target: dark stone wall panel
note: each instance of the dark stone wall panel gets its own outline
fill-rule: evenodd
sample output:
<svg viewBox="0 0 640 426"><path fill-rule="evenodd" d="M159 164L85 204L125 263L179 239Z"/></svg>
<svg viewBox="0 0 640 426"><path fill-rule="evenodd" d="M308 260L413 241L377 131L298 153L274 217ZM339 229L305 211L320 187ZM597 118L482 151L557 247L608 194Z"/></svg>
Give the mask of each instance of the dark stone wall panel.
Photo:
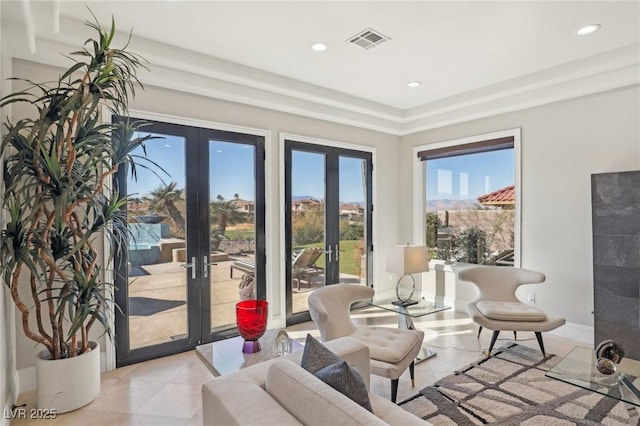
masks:
<svg viewBox="0 0 640 426"><path fill-rule="evenodd" d="M638 298L623 297L610 294L605 297L598 297L598 293L604 290L597 290L594 299L594 306L598 315L598 321L625 326L633 326L640 329L640 309L637 308L640 301Z"/></svg>
<svg viewBox="0 0 640 426"><path fill-rule="evenodd" d="M609 295L640 298L640 268L628 268L609 266L596 265L594 268L594 281L600 284L594 287L596 301L600 297L606 297Z"/></svg>
<svg viewBox="0 0 640 426"><path fill-rule="evenodd" d="M603 205L593 206L593 229L597 231L600 235L621 235L634 236L640 234L640 202L628 205Z"/></svg>
<svg viewBox="0 0 640 426"><path fill-rule="evenodd" d="M634 172L611 173L592 175L592 199L594 302L594 315L595 345L606 339L612 339L624 345L628 358L640 360L640 171Z"/></svg>
<svg viewBox="0 0 640 426"><path fill-rule="evenodd" d="M633 359L640 360L640 327L633 330L628 327L604 322L598 322L595 327L595 339L594 346L607 339L611 339L620 343L624 348L627 357Z"/></svg>
<svg viewBox="0 0 640 426"><path fill-rule="evenodd" d="M594 244L593 249L594 263L597 265L620 266L618 267L636 268L640 267L640 239L638 236L604 235L598 235L594 234L593 239Z"/></svg>
<svg viewBox="0 0 640 426"><path fill-rule="evenodd" d="M594 205L601 204L621 204L625 205L633 203L640 203L640 172L636 171L628 171L630 172L610 173L596 174L592 175L592 202Z"/></svg>

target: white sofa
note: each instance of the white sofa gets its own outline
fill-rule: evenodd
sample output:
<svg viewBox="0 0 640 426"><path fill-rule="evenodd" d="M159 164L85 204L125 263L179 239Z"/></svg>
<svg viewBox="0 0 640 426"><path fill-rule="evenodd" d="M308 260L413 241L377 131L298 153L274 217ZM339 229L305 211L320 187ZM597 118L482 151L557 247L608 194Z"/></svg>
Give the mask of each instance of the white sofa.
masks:
<svg viewBox="0 0 640 426"><path fill-rule="evenodd" d="M300 367L301 350L285 357L275 359L254 365L232 374L218 377L202 386L203 425L322 425L428 425L429 423L409 413L385 398L369 393L373 414ZM370 364L368 347L352 337L345 337L324 343L328 348L348 362L360 372L368 389L370 385Z"/></svg>

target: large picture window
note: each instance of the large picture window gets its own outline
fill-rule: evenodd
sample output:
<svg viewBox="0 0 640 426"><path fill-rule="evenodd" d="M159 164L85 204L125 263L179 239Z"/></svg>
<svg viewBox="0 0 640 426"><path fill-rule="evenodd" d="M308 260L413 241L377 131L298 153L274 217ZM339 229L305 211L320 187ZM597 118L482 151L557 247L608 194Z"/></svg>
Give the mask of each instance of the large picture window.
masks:
<svg viewBox="0 0 640 426"><path fill-rule="evenodd" d="M426 244L430 249L430 258L448 261L505 266L513 266L515 257L515 224L517 199L514 137L502 137L494 139L423 150L417 154L425 164L425 180L426 198L424 227Z"/></svg>

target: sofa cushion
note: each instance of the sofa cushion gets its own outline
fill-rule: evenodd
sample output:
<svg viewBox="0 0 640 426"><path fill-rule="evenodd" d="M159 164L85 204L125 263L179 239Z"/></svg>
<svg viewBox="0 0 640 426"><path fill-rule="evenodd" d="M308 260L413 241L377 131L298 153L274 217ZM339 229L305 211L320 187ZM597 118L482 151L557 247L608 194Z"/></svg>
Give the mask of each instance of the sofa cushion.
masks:
<svg viewBox="0 0 640 426"><path fill-rule="evenodd" d="M385 422L391 425L400 425L404 426L417 425L430 425L430 423L415 415L403 409L388 399L374 394L370 394L370 400L376 416Z"/></svg>
<svg viewBox="0 0 640 426"><path fill-rule="evenodd" d="M301 423L260 386L254 383L238 380L212 380L203 385L202 390L203 416L203 425L229 425L300 425Z"/></svg>
<svg viewBox="0 0 640 426"><path fill-rule="evenodd" d="M344 360L334 353L308 333L301 362L301 366L308 371L336 390L348 397L372 413L372 408L368 397L368 393L366 385L361 375Z"/></svg>
<svg viewBox="0 0 640 426"><path fill-rule="evenodd" d="M265 390L301 423L312 426L319 425L385 425L386 423L341 393L336 391L331 387L301 367L288 360L279 360L268 368Z"/></svg>
<svg viewBox="0 0 640 426"><path fill-rule="evenodd" d="M495 320L510 321L543 321L547 318L545 313L536 308L520 302L506 301L481 301L476 303L477 309L487 318Z"/></svg>

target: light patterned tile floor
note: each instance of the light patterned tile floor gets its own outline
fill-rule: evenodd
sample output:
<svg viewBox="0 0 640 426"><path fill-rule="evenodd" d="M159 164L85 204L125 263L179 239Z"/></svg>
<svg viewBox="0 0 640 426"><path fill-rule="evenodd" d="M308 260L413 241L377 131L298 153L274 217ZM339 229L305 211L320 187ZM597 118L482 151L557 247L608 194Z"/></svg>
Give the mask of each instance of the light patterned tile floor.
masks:
<svg viewBox="0 0 640 426"><path fill-rule="evenodd" d="M55 420L15 420L11 425L31 425L36 424L52 426L63 425L185 425L202 425L201 385L214 377L197 358L194 351L179 354L126 367L102 374L102 391L100 396L89 405L73 412L60 415ZM425 342L429 348L437 351L438 355L415 366L416 387L412 388L407 371L399 380L398 401L408 398L427 386L481 357L484 349L488 348L491 332L487 330L477 339L477 326L465 315L450 310L416 319L415 326L425 332ZM374 308L366 308L353 313L354 319L362 324L396 327L398 322L395 314ZM544 334L546 353L564 355L581 343L549 334ZM308 332L315 336L320 336L312 321L287 328L292 337L303 341ZM373 375L371 385L372 392L389 398L390 393L390 381ZM533 333L519 333L517 343L534 348L539 348ZM35 408L35 392L20 394L20 403L28 403L27 408ZM513 339L513 334L504 332L495 347Z"/></svg>

